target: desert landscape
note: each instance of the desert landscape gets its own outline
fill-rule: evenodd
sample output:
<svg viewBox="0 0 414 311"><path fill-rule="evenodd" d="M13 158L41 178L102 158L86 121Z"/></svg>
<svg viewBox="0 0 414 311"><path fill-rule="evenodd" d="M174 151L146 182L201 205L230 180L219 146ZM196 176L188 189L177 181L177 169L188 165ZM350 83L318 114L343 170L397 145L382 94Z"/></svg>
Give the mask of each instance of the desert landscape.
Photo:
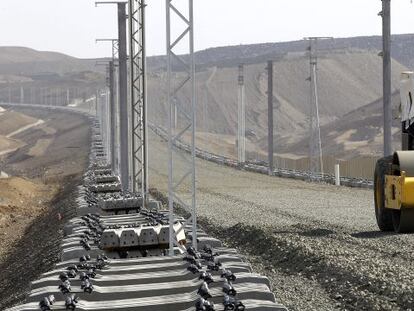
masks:
<svg viewBox="0 0 414 311"><path fill-rule="evenodd" d="M303 41L214 48L196 53L197 70L197 130L198 144L212 152L236 157L235 139L237 126L237 86L238 64L244 64L246 88L246 115L247 149L251 155L265 156L267 152L267 87L266 60L274 60L274 92L275 96L274 117L274 156L289 159L300 159L308 156L309 102L309 61L306 51L307 43ZM380 37L360 37L329 40L320 43L318 71L319 103L323 154L343 161L358 157L378 157L381 151L381 58L377 56L381 46ZM23 48L0 48L0 102L47 102L58 105L79 104L88 101L89 109L93 109L93 100L98 88L103 87L105 68L95 66L96 60L83 60L56 53L40 52ZM148 82L149 116L152 123L166 127L166 81L165 58L156 56L148 58L149 70ZM414 46L414 35L395 35L393 39L392 87L395 94L394 101L395 118L398 118L399 104L398 94L400 73L410 69L413 63L414 56L410 47ZM189 100L186 89L179 99L185 104ZM399 125L395 122L394 136L397 145ZM184 73L176 72L177 78Z"/></svg>
<svg viewBox="0 0 414 311"><path fill-rule="evenodd" d="M221 239L251 263L253 268L267 277L278 300L292 310L409 310L414 304L411 297L414 289L411 283L412 274L407 267L412 259L412 235L396 236L381 233L376 228L373 213L372 191L290 180L235 169L196 159L199 223L207 234ZM77 190L80 185L90 183L94 170L90 164L104 167L100 129L96 121L98 97L106 87L105 68L96 65L101 59L78 59L64 54L38 51L21 47L0 47L0 270L4 272L0 288L0 310L27 301L30 283L59 264L64 236L64 226L79 210L79 198L94 199L85 206L95 208L96 198L87 191L81 195ZM274 61L274 153L278 166L306 170L308 166L298 167L295 161L307 161L309 144L309 59L304 41L210 48L196 53L196 144L199 149L236 159L237 105L237 78L239 65L244 64L246 99L246 131L248 160L265 160L267 152L267 84L266 61ZM322 41L318 51L319 105L323 154L332 162L347 161L363 176L353 176L355 171L342 171L345 176L371 179L375 161L382 153L382 62L377 52L381 49L381 37L357 37ZM148 115L150 123L165 129L167 121L165 56L148 57ZM392 84L394 121L393 134L395 149L400 145L399 103L399 85L400 73L414 67L414 35L393 36ZM149 149L150 193L165 204L167 189L167 149L165 141L151 131ZM190 91L185 88L178 98L185 108L189 103ZM70 107L74 111L49 109L35 105ZM189 202L188 184L177 190ZM176 164L181 170L189 160L177 160ZM184 73L173 69L174 78L184 77ZM388 264L391 257L398 265L390 269Z"/></svg>

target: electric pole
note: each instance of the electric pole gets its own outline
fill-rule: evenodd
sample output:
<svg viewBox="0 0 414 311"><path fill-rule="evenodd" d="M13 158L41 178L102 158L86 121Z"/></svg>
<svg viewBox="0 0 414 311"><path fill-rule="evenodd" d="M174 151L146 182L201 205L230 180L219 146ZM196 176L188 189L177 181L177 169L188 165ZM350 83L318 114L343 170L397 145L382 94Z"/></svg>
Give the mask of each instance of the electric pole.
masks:
<svg viewBox="0 0 414 311"><path fill-rule="evenodd" d="M117 100L116 93L117 95L116 78L116 67L118 59L118 39L112 39L103 38L99 39L96 39L96 42L110 42L112 47L112 59L109 63L108 81L109 93L109 105L110 127L110 155L112 171L115 173L119 172L118 166L119 162L119 143L118 139L119 135L118 130L118 124L119 118L117 108Z"/></svg>
<svg viewBox="0 0 414 311"><path fill-rule="evenodd" d="M245 158L245 96L244 73L244 67L241 63L238 68L239 68L238 83L238 124L237 139L238 161L239 164L245 163L246 159Z"/></svg>
<svg viewBox="0 0 414 311"><path fill-rule="evenodd" d="M383 48L382 54L383 60L383 102L384 124L384 156L388 156L392 154L393 150L392 145L392 115L391 92L391 15L390 0L382 0L382 10L379 14L382 18L382 26Z"/></svg>
<svg viewBox="0 0 414 311"><path fill-rule="evenodd" d="M122 190L128 190L130 185L129 180L129 137L128 114L128 105L127 101L128 89L127 77L128 79L127 62L127 25L126 6L127 2L123 1L115 1L111 2L95 2L96 5L103 4L117 4L118 20L118 43L119 65L119 80L118 78L119 86L119 125L120 159L120 170Z"/></svg>
<svg viewBox="0 0 414 311"><path fill-rule="evenodd" d="M24 89L22 85L20 88L20 103L23 104L24 102Z"/></svg>
<svg viewBox="0 0 414 311"><path fill-rule="evenodd" d="M309 169L311 174L310 178L313 179L315 173L323 173L323 158L320 127L319 107L318 88L318 82L317 73L318 67L317 44L319 40L332 39L331 37L309 37L304 39L309 41L309 45L310 75L308 79L310 82L310 102L309 129L310 133L309 148Z"/></svg>
<svg viewBox="0 0 414 311"><path fill-rule="evenodd" d="M269 171L269 175L273 175L273 148L274 150L273 141L273 131L274 127L273 122L273 61L268 61L267 67L268 77L268 93L267 91L268 99L268 161L269 165L268 169Z"/></svg>

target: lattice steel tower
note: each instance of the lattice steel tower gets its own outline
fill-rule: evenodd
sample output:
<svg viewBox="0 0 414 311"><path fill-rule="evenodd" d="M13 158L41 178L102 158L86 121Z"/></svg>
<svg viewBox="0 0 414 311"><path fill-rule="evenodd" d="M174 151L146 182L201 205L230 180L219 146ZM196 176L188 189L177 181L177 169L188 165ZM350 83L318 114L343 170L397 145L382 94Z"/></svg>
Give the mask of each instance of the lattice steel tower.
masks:
<svg viewBox="0 0 414 311"><path fill-rule="evenodd" d="M318 40L329 39L326 37L310 37L305 39L309 41L309 49L308 47L310 63L310 76L308 79L310 83L310 98L309 102L310 106L309 115L309 131L310 135L309 144L309 169L311 174L310 178L313 178L315 173L323 173L323 160L321 138L320 128L319 107L318 89L317 66L318 61L317 52L317 46Z"/></svg>
<svg viewBox="0 0 414 311"><path fill-rule="evenodd" d="M147 126L146 69L145 34L145 0L129 0L129 19L130 77L130 101L131 103L130 110L132 114L131 119L131 127L132 131L131 142L131 152L132 166L131 170L132 180L132 191L141 193L144 207L147 201L148 185L148 169Z"/></svg>
<svg viewBox="0 0 414 311"><path fill-rule="evenodd" d="M196 109L195 76L194 43L193 0L166 0L166 20L167 52L168 60L167 73L168 94L167 92L169 148L168 180L169 200L169 220L170 226L169 235L170 255L174 255L174 246L183 248L174 238L175 234L173 229L174 217L174 203L178 203L191 213L191 217L187 220L187 224L192 224L192 245L197 248L196 190L195 167L195 131L196 127L195 114ZM176 150L175 145L184 137L189 138L190 154L190 159L185 158L181 150ZM178 27L172 22L173 18L177 19L184 27ZM182 93L187 88L190 94L188 100L183 100L186 96ZM185 52L177 48L180 43L187 48ZM174 156L183 160L181 166L174 160ZM183 75L173 75L173 70L182 71ZM176 129L174 123L178 118L179 122ZM177 53L188 53L185 57ZM176 111L178 117L173 119ZM185 186L184 182L189 182Z"/></svg>

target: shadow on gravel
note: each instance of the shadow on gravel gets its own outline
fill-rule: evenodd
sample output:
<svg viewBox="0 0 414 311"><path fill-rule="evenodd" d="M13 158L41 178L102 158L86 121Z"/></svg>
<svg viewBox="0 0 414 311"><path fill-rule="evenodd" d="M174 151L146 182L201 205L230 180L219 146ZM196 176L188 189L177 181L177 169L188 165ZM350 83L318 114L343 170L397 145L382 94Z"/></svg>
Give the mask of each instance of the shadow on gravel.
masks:
<svg viewBox="0 0 414 311"><path fill-rule="evenodd" d="M359 232L351 234L351 236L355 238L366 239L373 239L385 237L390 236L398 235L397 233L393 232L372 231L366 231L364 232Z"/></svg>
<svg viewBox="0 0 414 311"><path fill-rule="evenodd" d="M335 231L334 231L327 229L310 229L312 230L307 230L300 232L296 230L272 230L272 233L277 235L296 234L301 236L312 237L323 237L335 234Z"/></svg>
<svg viewBox="0 0 414 311"><path fill-rule="evenodd" d="M332 264L329 259L321 255L310 252L307 248L295 243L283 234L281 235L275 234L271 228L260 228L240 223L231 227L224 227L210 223L208 219L199 218L198 222L207 233L226 242L228 246L237 248L243 253L260 258L263 265L269 270L276 269L288 275L300 276L317 281L321 286L337 304L336 309L357 311L362 310L412 310L412 305L401 297L396 298L384 291L381 284L365 276L359 275L350 269ZM314 234L330 234L329 230L317 230ZM390 303L383 306L384 301Z"/></svg>
<svg viewBox="0 0 414 311"><path fill-rule="evenodd" d="M74 191L76 186L80 183L81 177L80 175L67 176L62 182L63 187L51 202L47 211L36 219L27 229L23 237L0 265L1 276L0 281L0 311L24 301L26 293L30 290L30 282L36 279L43 273L51 270L59 259L60 253L60 246L63 236L63 227L68 218L73 217L75 212ZM60 222L58 219L58 212L63 218Z"/></svg>
<svg viewBox="0 0 414 311"><path fill-rule="evenodd" d="M262 265L270 271L276 269L287 275L293 275L317 281L335 303L335 309L352 311L369 310L414 310L414 303L409 302L403 297L395 297L383 288L384 284L364 275L360 275L351 269L337 266L322 254L313 253L305 246L301 246L290 239L289 235L309 236L318 238L335 234L335 232L327 229L318 229L303 231L302 233L285 231L278 232L272 228L261 228L241 223L228 227L223 224L212 223L204 217L199 217L197 222L206 233L223 241L229 247L238 248L241 254L249 255L260 259ZM166 196L153 187L149 192L165 205L168 201ZM174 204L175 213L188 218L188 213L178 205ZM393 233L366 232L367 235L383 236ZM365 235L362 231L359 235Z"/></svg>

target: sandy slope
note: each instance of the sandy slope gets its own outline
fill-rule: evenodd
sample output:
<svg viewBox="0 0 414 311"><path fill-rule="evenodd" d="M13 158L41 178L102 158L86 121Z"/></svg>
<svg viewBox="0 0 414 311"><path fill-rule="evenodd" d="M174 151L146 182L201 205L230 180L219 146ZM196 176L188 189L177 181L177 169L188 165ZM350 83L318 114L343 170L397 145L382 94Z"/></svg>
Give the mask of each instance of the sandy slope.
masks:
<svg viewBox="0 0 414 311"><path fill-rule="evenodd" d="M7 252L14 243L20 239L28 225L48 208L50 201L56 195L62 179L69 175L79 173L84 162L84 151L88 146L78 143L82 140L89 140L85 136L89 131L80 117L67 116L41 111L37 112L26 110L25 113L14 111L5 111L0 117L0 131L6 134L14 131L16 139L9 138L0 135L0 152L7 150L11 151L2 157L3 162L2 169L13 176L9 178L0 179L0 258ZM49 115L50 119L40 126L28 128L31 124L35 124L41 115ZM75 149L67 148L68 144L74 144ZM78 136L81 130L85 134Z"/></svg>
<svg viewBox="0 0 414 311"><path fill-rule="evenodd" d="M319 60L319 105L322 125L334 124L346 114L375 101L382 96L381 59L373 52L347 52L322 55ZM301 143L302 149L308 148L302 141L308 140L309 84L306 80L309 75L309 59L302 54L286 56L274 62L274 95L275 152L292 153L302 152L296 144ZM225 67L214 66L200 69L196 74L197 125L198 131L224 135L235 135L237 127L237 80L238 70L237 66ZM266 63L245 65L246 113L246 129L257 138L250 141L264 151L267 147L267 84ZM149 116L152 122L162 125L166 125L166 75L163 71L149 75L148 82ZM393 89L398 87L400 71L407 70L400 64L393 61ZM188 109L190 95L189 88L185 88L178 96L184 108ZM178 79L184 77L182 73L176 73Z"/></svg>
<svg viewBox="0 0 414 311"><path fill-rule="evenodd" d="M21 141L10 138L0 135L0 156L16 150L24 145Z"/></svg>
<svg viewBox="0 0 414 311"><path fill-rule="evenodd" d="M46 185L38 180L33 180L17 177L9 177L11 178L0 179L0 259L9 251L11 246L22 237L27 226L46 209L51 200L57 192L57 185Z"/></svg>
<svg viewBox="0 0 414 311"><path fill-rule="evenodd" d="M26 145L26 143L16 137L21 133L29 131L33 128L40 127L47 133L53 131L44 124L44 120L34 118L24 114L11 110L12 109L7 110L1 107L0 108L0 156L4 156L9 153L13 152L22 147ZM48 145L43 142L39 142L39 146L33 150L34 153L45 152Z"/></svg>
<svg viewBox="0 0 414 311"><path fill-rule="evenodd" d="M376 54L366 52L325 55L321 58L319 64L319 85L320 111L322 119L325 123L376 100L381 96L381 61ZM237 67L223 68L213 67L197 72L197 126L201 131L207 129L216 133L235 133L237 118ZM307 124L309 89L309 84L306 80L309 75L309 66L308 59L303 57L287 58L274 63L275 122L275 133L282 135L300 134L300 130L307 130ZM266 133L267 123L267 78L265 69L266 63L245 66L246 101L246 128L255 131L260 137ZM165 74L162 72L149 77L149 108L150 118L164 124L166 114L165 103ZM393 61L393 88L398 87L399 73L406 68ZM185 89L179 96L183 102L185 107L188 103L189 89ZM207 118L202 114L207 112Z"/></svg>
<svg viewBox="0 0 414 311"><path fill-rule="evenodd" d="M18 130L21 128L34 124L39 121L37 118L34 118L20 113L12 110L8 110L0 115L0 135L9 135Z"/></svg>
<svg viewBox="0 0 414 311"><path fill-rule="evenodd" d="M40 273L50 270L59 255L59 247L64 220L58 221L73 211L73 192L80 179L87 164L87 159L90 135L88 122L84 117L70 113L53 112L45 110L24 109L13 115L18 119L46 119L45 124L17 134L15 138L21 140L25 145L17 150L1 158L1 168L14 177L0 179L0 269L3 273L0 282L0 310L23 300L31 280L37 279Z"/></svg>

